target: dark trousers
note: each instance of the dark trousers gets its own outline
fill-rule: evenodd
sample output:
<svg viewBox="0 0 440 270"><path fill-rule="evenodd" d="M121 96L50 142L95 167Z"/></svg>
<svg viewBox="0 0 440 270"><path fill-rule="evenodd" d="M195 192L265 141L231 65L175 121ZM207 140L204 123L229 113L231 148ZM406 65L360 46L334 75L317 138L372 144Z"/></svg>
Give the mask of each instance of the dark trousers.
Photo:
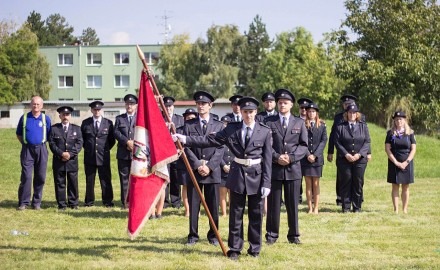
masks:
<svg viewBox="0 0 440 270"><path fill-rule="evenodd" d="M58 204L58 208L64 208L68 206L71 207L78 206L79 197L78 186L78 171L69 171L53 170L53 174L55 187L55 191L56 199ZM67 203L66 200L66 185L67 187Z"/></svg>
<svg viewBox="0 0 440 270"><path fill-rule="evenodd" d="M268 197L267 206L266 239L270 241L275 241L279 238L280 216L280 204L282 193L282 188L284 185L284 197L287 214L289 228L287 238L289 241L293 241L295 237L299 237L298 212L298 204L301 181L299 179L292 181L284 181L272 180L272 184L271 191Z"/></svg>
<svg viewBox="0 0 440 270"><path fill-rule="evenodd" d="M339 171L337 168L336 177L336 193L337 197L336 199L336 203L342 203L341 198L341 183L339 175Z"/></svg>
<svg viewBox="0 0 440 270"><path fill-rule="evenodd" d="M113 206L113 190L111 180L111 169L109 164L107 165L100 166L85 164L86 184L85 206L90 206L94 205L95 199L94 189L95 183L96 170L98 170L98 174L99 176L102 194L102 201L105 206Z"/></svg>
<svg viewBox="0 0 440 270"><path fill-rule="evenodd" d="M246 196L248 199L248 218L249 222L247 235L250 246L249 245L248 253L256 254L260 253L262 240L262 229L263 207L263 200L260 194L253 195L239 194L231 191L230 196L229 232L228 241L228 245L231 251L240 252L243 248L244 240L243 223L243 219L246 203Z"/></svg>
<svg viewBox="0 0 440 270"><path fill-rule="evenodd" d="M126 199L128 192L128 187L130 174L131 164L132 160L128 160L118 159L118 171L120 182L120 197L122 205L125 206Z"/></svg>
<svg viewBox="0 0 440 270"><path fill-rule="evenodd" d="M201 200L192 182L189 182L187 189L188 194L189 210L190 213L189 218L189 230L188 241L198 241L199 237L198 232L198 226L200 207ZM218 228L219 197L218 192L218 188L219 184L198 184L203 193L205 198L206 203L216 226ZM217 239L214 231L211 226L207 234L208 241L214 241Z"/></svg>
<svg viewBox="0 0 440 270"><path fill-rule="evenodd" d="M339 158L337 164L338 174L340 178L340 192L342 203L342 207L343 211L349 211L353 206L353 211L361 209L362 205L363 189L364 180L364 176L367 165L366 163L360 163L356 162L352 163L348 162L345 158Z"/></svg>
<svg viewBox="0 0 440 270"><path fill-rule="evenodd" d="M40 206L42 198L44 183L45 184L48 155L46 144L32 145L22 144L22 147L20 156L22 169L21 172L20 184L18 190L18 206L33 204L34 208ZM32 185L34 191L31 202ZM32 173L34 173L34 178L32 182Z"/></svg>
<svg viewBox="0 0 440 270"><path fill-rule="evenodd" d="M178 171L175 165L170 165L169 171L170 173L170 181L166 188L165 195L165 202L164 206L170 206L170 205L175 208L179 208L181 205L181 191L180 186L177 181L178 177L182 177L182 175L178 176Z"/></svg>

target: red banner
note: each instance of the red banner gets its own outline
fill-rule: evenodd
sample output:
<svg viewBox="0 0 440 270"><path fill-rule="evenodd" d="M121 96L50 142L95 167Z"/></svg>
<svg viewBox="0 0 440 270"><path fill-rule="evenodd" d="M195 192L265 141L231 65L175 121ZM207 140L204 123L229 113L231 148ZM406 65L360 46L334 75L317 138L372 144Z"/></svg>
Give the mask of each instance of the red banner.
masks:
<svg viewBox="0 0 440 270"><path fill-rule="evenodd" d="M158 106L150 83L145 72L142 72L139 91L138 106L134 139L134 146L128 197L129 206L128 223L128 234L132 240L136 237L154 210L162 189L164 189L169 181L169 176L167 164L172 162L178 159L177 151Z"/></svg>

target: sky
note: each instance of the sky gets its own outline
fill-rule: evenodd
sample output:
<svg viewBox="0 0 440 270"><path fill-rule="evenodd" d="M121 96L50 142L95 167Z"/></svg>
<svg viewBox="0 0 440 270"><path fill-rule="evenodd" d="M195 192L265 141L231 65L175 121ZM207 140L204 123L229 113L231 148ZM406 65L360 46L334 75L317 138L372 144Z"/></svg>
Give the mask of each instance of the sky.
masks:
<svg viewBox="0 0 440 270"><path fill-rule="evenodd" d="M260 15L271 38L282 32L290 31L301 25L312 34L315 42L322 40L324 33L338 29L346 16L346 11L343 0L233 0L160 0L156 1L138 0L75 0L0 0L0 20L13 21L21 24L26 21L29 14L33 11L41 14L42 19L46 19L49 15L57 13L66 18L69 25L74 27L74 36L80 36L83 29L90 27L95 29L102 45L158 44L165 42L166 38L171 39L173 35L189 33L192 42L200 37L206 39L206 31L213 25L223 25L232 24L238 26L241 33L246 32L256 15ZM165 35L166 29L170 29L168 36Z"/></svg>

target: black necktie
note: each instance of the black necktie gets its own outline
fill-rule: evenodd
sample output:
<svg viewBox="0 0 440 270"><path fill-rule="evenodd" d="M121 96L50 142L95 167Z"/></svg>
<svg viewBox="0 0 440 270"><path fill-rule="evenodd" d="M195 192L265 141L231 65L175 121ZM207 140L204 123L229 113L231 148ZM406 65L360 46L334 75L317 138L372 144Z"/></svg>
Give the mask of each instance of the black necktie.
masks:
<svg viewBox="0 0 440 270"><path fill-rule="evenodd" d="M246 148L249 142L251 133L251 129L250 127L246 127L245 142L245 146Z"/></svg>
<svg viewBox="0 0 440 270"><path fill-rule="evenodd" d="M239 122L240 120L238 114L236 117L236 122Z"/></svg>
<svg viewBox="0 0 440 270"><path fill-rule="evenodd" d="M203 135L207 134L206 133L207 127L207 121L206 120L202 120L203 125L202 128Z"/></svg>
<svg viewBox="0 0 440 270"><path fill-rule="evenodd" d="M314 128L315 124L315 122L311 122L311 127Z"/></svg>
<svg viewBox="0 0 440 270"><path fill-rule="evenodd" d="M67 126L65 125L64 124L63 129L64 133L67 133Z"/></svg>
<svg viewBox="0 0 440 270"><path fill-rule="evenodd" d="M282 117L282 121L283 119L282 124L284 135L286 133L287 127L287 123L286 119L287 121L286 117Z"/></svg>
<svg viewBox="0 0 440 270"><path fill-rule="evenodd" d="M129 116L129 126L131 127L132 126L132 122L133 116Z"/></svg>
<svg viewBox="0 0 440 270"><path fill-rule="evenodd" d="M98 132L99 128L99 121L96 121L95 124L95 131Z"/></svg>
<svg viewBox="0 0 440 270"><path fill-rule="evenodd" d="M353 134L354 128L354 124L350 124L350 129Z"/></svg>

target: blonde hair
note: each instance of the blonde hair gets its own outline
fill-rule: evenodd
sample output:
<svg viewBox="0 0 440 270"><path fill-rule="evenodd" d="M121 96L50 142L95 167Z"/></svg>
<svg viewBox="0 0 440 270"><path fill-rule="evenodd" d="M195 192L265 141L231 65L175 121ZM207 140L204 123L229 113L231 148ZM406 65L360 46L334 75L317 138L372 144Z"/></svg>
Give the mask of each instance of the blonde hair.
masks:
<svg viewBox="0 0 440 270"><path fill-rule="evenodd" d="M407 122L406 118L402 117L403 120L404 118L404 135L410 135L414 133L414 132L409 126ZM393 119L392 124L391 131L393 135L398 135L398 131L396 125L395 119Z"/></svg>
<svg viewBox="0 0 440 270"><path fill-rule="evenodd" d="M320 125L325 123L325 122L320 120L319 116L319 112L316 110L315 126L317 129ZM309 119L308 114L306 114L305 126L309 129L311 126L311 120L312 120L314 119Z"/></svg>
<svg viewBox="0 0 440 270"><path fill-rule="evenodd" d="M356 112L356 122L360 122L361 120L361 114L360 112ZM343 117L345 121L348 121L348 113L346 112L344 112Z"/></svg>

